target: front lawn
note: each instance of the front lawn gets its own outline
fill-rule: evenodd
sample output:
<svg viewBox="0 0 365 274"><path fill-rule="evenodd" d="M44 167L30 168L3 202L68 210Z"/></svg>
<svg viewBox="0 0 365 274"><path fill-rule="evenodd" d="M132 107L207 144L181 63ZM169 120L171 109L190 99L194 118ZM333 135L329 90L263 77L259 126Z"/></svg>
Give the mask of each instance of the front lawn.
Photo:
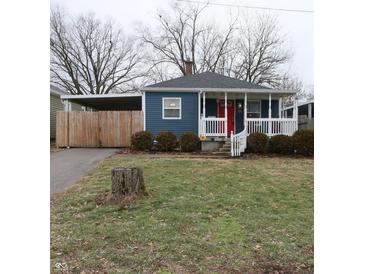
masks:
<svg viewBox="0 0 365 274"><path fill-rule="evenodd" d="M83 270L87 273L101 271L124 273L198 273L268 273L277 271L305 273L313 273L313 160L309 159L281 158L262 158L247 160L215 159L193 159L143 155L127 156L119 155L106 160L78 184L51 202L51 269L56 272L60 269L78 273ZM95 199L97 195L111 189L111 168L117 166L137 166L143 168L147 189L151 195L139 201L128 209L121 209L117 206L96 206Z"/></svg>

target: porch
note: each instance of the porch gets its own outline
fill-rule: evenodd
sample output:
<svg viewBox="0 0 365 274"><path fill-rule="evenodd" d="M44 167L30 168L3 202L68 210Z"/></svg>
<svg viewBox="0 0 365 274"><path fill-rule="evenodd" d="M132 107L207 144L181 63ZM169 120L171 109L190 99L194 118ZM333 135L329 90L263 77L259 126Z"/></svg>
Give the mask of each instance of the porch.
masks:
<svg viewBox="0 0 365 274"><path fill-rule="evenodd" d="M286 135L292 135L297 129L297 118L296 107L292 118L284 118L282 98L288 94L275 92L270 93L264 89L265 92L258 93L226 92L199 92L199 111L200 115L199 120L199 136L205 139L223 139L244 132L246 136L256 132L263 133L271 137L272 136L281 134Z"/></svg>

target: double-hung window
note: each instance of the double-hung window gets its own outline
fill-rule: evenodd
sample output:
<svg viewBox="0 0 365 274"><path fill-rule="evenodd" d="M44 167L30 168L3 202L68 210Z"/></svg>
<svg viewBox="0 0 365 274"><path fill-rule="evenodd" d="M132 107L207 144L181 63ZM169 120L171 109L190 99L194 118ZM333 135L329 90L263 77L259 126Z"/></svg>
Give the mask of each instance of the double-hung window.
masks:
<svg viewBox="0 0 365 274"><path fill-rule="evenodd" d="M163 114L163 119L181 119L181 98L162 98L163 111L162 116Z"/></svg>
<svg viewBox="0 0 365 274"><path fill-rule="evenodd" d="M259 101L247 101L247 117L250 118L261 118L261 102Z"/></svg>

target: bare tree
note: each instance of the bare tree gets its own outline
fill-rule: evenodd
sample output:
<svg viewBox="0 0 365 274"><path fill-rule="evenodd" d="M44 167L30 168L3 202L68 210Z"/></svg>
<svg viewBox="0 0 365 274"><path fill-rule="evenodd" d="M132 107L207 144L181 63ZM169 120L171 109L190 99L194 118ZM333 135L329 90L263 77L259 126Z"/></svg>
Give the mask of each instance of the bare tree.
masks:
<svg viewBox="0 0 365 274"><path fill-rule="evenodd" d="M296 94L294 95L284 99L284 104L286 105L290 105L292 104L294 99L302 99L309 100L314 98L314 90L313 86L310 86L306 88L303 83L299 78L293 76L288 73L284 73L286 74L283 74L279 81L277 81L273 87L277 89L283 90L287 90L296 91Z"/></svg>
<svg viewBox="0 0 365 274"><path fill-rule="evenodd" d="M66 15L60 8L51 10L51 33L50 38L51 60L51 81L56 84L62 87L72 94L106 94L110 92L120 92L130 90L133 85L135 80L141 76L140 72L137 68L140 57L136 48L134 41L125 37L120 29L116 29L115 25L111 22L103 23L95 18L93 15L81 16L73 20L67 20Z"/></svg>
<svg viewBox="0 0 365 274"><path fill-rule="evenodd" d="M193 72L197 73L205 71L215 72L258 84L274 87L282 78L281 66L290 61L291 53L287 48L285 36L281 32L276 18L266 14L260 15L253 20L249 17L243 17L247 20L238 26L237 19L233 20L224 31L209 22L202 23L203 13L206 6L192 5L183 6L175 5L172 7L173 17L161 12L158 17L158 25L156 31L146 27L140 31L141 40L151 46L152 50L150 54L151 76L155 80L165 80L176 75L179 72L186 75L184 61L190 58L193 62ZM166 67L175 68L167 70L170 74L166 76Z"/></svg>
<svg viewBox="0 0 365 274"><path fill-rule="evenodd" d="M257 21L251 22L247 19L238 29L237 34L235 49L227 59L225 65L230 76L250 82L261 84L265 84L269 86L274 86L282 77L280 70L280 66L287 63L291 59L291 54L287 49L285 36L281 35L276 18L266 15L258 16Z"/></svg>
<svg viewBox="0 0 365 274"><path fill-rule="evenodd" d="M283 90L290 90L295 91L298 93L303 93L304 91L304 86L302 82L299 78L292 76L288 73L284 73L280 78L274 85L275 88Z"/></svg>
<svg viewBox="0 0 365 274"><path fill-rule="evenodd" d="M223 32L211 24L203 24L200 20L206 5L202 7L189 5L184 8L176 4L172 8L174 16L170 16L165 13L158 14L158 23L157 30L154 31L150 28L139 29L142 41L150 45L152 50L150 59L151 65L151 70L159 74L162 70L155 67L170 65L184 75L186 74L185 61L189 58L193 63L193 73L205 71L217 71L222 57L227 53L229 43L233 36L234 28L234 22ZM164 78L161 74L158 78Z"/></svg>

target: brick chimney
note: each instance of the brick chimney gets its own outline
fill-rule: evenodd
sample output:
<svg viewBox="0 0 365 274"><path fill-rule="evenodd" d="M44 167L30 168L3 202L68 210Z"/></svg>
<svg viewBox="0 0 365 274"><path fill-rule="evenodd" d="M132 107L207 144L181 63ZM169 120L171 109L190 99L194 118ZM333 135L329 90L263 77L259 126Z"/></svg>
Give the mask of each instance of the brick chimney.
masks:
<svg viewBox="0 0 365 274"><path fill-rule="evenodd" d="M185 62L184 60L185 66L185 75L192 75L193 73L193 62L188 58Z"/></svg>

